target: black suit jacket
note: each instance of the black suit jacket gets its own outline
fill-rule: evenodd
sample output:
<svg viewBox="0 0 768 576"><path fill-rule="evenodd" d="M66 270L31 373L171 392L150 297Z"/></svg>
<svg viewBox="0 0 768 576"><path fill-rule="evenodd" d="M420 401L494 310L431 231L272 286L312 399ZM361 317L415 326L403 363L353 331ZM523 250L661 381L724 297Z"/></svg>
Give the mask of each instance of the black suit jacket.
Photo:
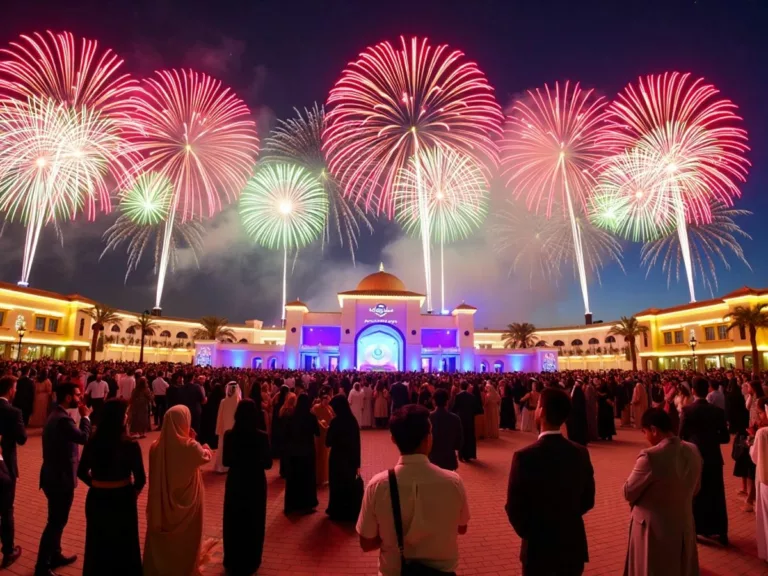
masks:
<svg viewBox="0 0 768 576"><path fill-rule="evenodd" d="M0 447L2 450L2 456L12 478L18 478L17 451L17 445L22 445L26 443L27 439L27 435L23 420L21 409L11 405L6 399L0 399L0 435L3 437L0 440Z"/></svg>
<svg viewBox="0 0 768 576"><path fill-rule="evenodd" d="M445 409L438 408L430 413L430 419L432 426L432 435L433 439L429 459L432 464L448 470L456 470L458 466L456 451L460 449L462 440L462 427L459 417Z"/></svg>
<svg viewBox="0 0 768 576"><path fill-rule="evenodd" d="M583 447L563 438L560 434L542 436L536 443L516 452L513 457L509 479L506 510L510 523L522 540L521 561L530 573L556 573L576 570L589 560L586 534L582 516L594 506L595 491L594 474L588 451Z"/></svg>
<svg viewBox="0 0 768 576"><path fill-rule="evenodd" d="M43 461L40 474L40 488L47 492L65 492L74 491L76 484L76 476L79 460L79 450L78 445L84 445L88 440L91 428L89 419L81 418L79 430L72 418L65 409L58 404L50 414L44 428L42 440L43 448Z"/></svg>
<svg viewBox="0 0 768 576"><path fill-rule="evenodd" d="M720 444L727 444L730 439L724 410L711 404L704 399L699 399L683 408L680 427L680 438L697 446L703 459L704 465L711 464L723 465L723 461Z"/></svg>
<svg viewBox="0 0 768 576"><path fill-rule="evenodd" d="M402 383L396 383L391 387L390 392L392 403L392 411L411 403L408 387Z"/></svg>

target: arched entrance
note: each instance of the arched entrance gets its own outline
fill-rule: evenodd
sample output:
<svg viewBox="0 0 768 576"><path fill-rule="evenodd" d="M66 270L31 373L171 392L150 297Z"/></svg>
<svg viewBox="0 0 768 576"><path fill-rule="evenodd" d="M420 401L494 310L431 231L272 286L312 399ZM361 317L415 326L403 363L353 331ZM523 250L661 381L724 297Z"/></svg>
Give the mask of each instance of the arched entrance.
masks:
<svg viewBox="0 0 768 576"><path fill-rule="evenodd" d="M359 332L356 339L356 369L361 370L388 371L402 371L404 364L404 339L400 331L388 324L371 324Z"/></svg>

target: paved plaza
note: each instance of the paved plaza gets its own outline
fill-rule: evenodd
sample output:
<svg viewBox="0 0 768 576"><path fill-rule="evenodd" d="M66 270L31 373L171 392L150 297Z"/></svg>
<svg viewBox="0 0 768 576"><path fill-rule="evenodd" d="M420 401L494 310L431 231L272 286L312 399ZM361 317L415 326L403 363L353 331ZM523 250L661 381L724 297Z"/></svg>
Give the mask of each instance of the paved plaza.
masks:
<svg viewBox="0 0 768 576"><path fill-rule="evenodd" d="M284 485L274 469L268 472L268 496L267 533L261 575L289 574L302 575L376 574L377 553L362 554L353 527L334 524L323 514L328 498L327 487L320 490L318 512L308 516L286 518L282 512ZM502 431L501 439L480 441L478 450L479 462L462 466L459 471L467 486L471 515L468 534L460 538L461 561L458 574L475 575L513 575L521 572L518 560L520 541L509 525L503 509L508 472L513 451L533 441L534 434ZM628 531L628 507L622 497L622 487L644 442L640 434L633 430L620 429L614 442L592 444L589 448L595 470L597 491L595 508L585 517L591 560L585 573L615 575L622 573ZM716 545L699 544L699 552L702 574L743 575L768 574L768 566L757 559L754 539L755 517L740 510L741 502L737 496L738 482L731 475L730 447L726 447L726 481L732 546L728 550ZM46 517L46 500L37 487L41 456L40 431L34 431L27 444L20 449L20 478L16 500L17 543L23 547L23 556L7 573L27 576L32 574L37 547ZM205 471L206 496L205 536L214 542L204 574L222 574L221 553L222 508L225 477ZM393 465L397 459L397 452L386 431L362 431L363 475L367 482L374 474ZM69 575L81 574L85 532L84 499L87 490L81 483L77 489L75 501L63 541L64 552L79 554L78 563L60 572ZM138 501L142 542L145 528L146 489ZM155 432L142 442L145 458L151 441L157 436Z"/></svg>

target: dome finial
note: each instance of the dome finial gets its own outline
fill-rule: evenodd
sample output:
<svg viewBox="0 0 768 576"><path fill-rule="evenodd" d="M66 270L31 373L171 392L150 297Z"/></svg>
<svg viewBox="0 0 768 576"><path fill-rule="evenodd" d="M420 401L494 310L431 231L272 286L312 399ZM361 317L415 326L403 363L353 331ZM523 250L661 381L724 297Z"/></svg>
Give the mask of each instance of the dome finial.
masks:
<svg viewBox="0 0 768 576"><path fill-rule="evenodd" d="M379 272L380 270L380 272L384 272L385 271L384 268L383 262L380 262Z"/></svg>

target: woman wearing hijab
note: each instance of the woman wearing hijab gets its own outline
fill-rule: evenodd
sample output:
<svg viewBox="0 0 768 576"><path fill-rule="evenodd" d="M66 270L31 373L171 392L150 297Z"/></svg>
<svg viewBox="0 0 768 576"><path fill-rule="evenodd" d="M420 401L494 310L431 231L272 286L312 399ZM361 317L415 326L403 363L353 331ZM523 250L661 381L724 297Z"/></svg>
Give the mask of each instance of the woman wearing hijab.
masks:
<svg viewBox="0 0 768 576"><path fill-rule="evenodd" d="M616 433L615 424L615 412L614 407L607 384L604 383L600 385L597 394L597 404L598 402L597 415L598 437L602 440L611 440Z"/></svg>
<svg viewBox="0 0 768 576"><path fill-rule="evenodd" d="M204 491L200 468L212 459L210 448L201 445L195 440L191 425L191 414L188 408L182 405L177 405L166 411L159 439L152 444L149 455L149 489L147 505L147 529L144 553L144 576L190 576L198 573L203 525Z"/></svg>
<svg viewBox="0 0 768 576"><path fill-rule="evenodd" d="M475 399L475 431L476 441L486 437L486 422L484 412L484 395L481 386L482 386L479 382L475 382L472 386L472 392L471 392Z"/></svg>
<svg viewBox="0 0 768 576"><path fill-rule="evenodd" d="M240 389L236 382L230 381L226 388L226 397L219 405L216 423L216 432L219 441L215 459L214 470L218 473L227 473L227 468L223 463L223 456L222 443L224 434L233 427L236 408L241 399Z"/></svg>
<svg viewBox="0 0 768 576"><path fill-rule="evenodd" d="M225 486L223 521L224 568L229 576L248 576L257 571L261 564L266 522L267 494L267 485L265 471L273 467L267 434L259 427L263 420L261 406L247 398L238 404L234 416L234 424L230 430L224 432L222 442L223 463L229 470Z"/></svg>
<svg viewBox="0 0 768 576"><path fill-rule="evenodd" d="M145 438L147 433L151 428L149 412L152 397L148 385L147 380L144 376L137 378L136 387L131 394L130 403L130 423L129 427L132 434L136 435L140 438Z"/></svg>
<svg viewBox="0 0 768 576"><path fill-rule="evenodd" d="M485 425L487 438L499 438L500 416L500 409L501 399L497 391L491 383L487 381L485 388Z"/></svg>
<svg viewBox="0 0 768 576"><path fill-rule="evenodd" d="M330 448L329 471L329 503L325 513L333 520L342 521L355 521L359 515L361 503L356 487L357 478L361 464L360 428L345 397L336 395L331 402L331 407L336 415L331 422L326 437L326 445Z"/></svg>
<svg viewBox="0 0 768 576"><path fill-rule="evenodd" d="M140 446L128 436L126 431L127 405L123 400L112 399L103 404L100 424L83 450L77 473L78 477L89 487L85 503L86 523L86 535L83 574L87 576L110 574L117 576L140 576L142 572L137 506L137 498L146 483L146 479Z"/></svg>
<svg viewBox="0 0 768 576"><path fill-rule="evenodd" d="M325 441L328 427L335 415L333 410L329 404L330 399L329 392L325 390L321 392L319 400L312 408L312 412L318 420L320 427L320 436L315 438L316 481L318 486L322 486L329 481L329 453Z"/></svg>
<svg viewBox="0 0 768 576"><path fill-rule="evenodd" d="M503 395L501 399L500 408L500 429L515 430L516 428L516 420L514 394L511 386L507 382L502 382L500 388Z"/></svg>
<svg viewBox="0 0 768 576"><path fill-rule="evenodd" d="M305 394L300 394L297 399L295 408L292 414L286 417L284 426L285 444L283 448L286 485L285 490L284 509L285 515L295 512L308 513L318 506L316 481L314 438L320 435L320 429L316 416L310 412L310 398Z"/></svg>

